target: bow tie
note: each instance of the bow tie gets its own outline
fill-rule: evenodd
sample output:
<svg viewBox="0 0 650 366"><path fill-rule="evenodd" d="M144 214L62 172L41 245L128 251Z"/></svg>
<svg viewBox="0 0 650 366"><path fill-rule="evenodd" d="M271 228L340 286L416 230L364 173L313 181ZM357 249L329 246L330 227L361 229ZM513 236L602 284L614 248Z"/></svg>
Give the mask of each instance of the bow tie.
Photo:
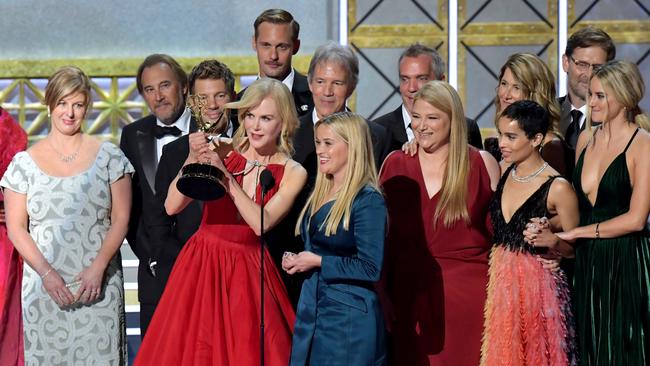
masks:
<svg viewBox="0 0 650 366"><path fill-rule="evenodd" d="M164 137L168 135L176 136L180 136L182 133L180 129L175 126L166 127L158 125L157 124L154 128L154 134L157 139L163 138Z"/></svg>

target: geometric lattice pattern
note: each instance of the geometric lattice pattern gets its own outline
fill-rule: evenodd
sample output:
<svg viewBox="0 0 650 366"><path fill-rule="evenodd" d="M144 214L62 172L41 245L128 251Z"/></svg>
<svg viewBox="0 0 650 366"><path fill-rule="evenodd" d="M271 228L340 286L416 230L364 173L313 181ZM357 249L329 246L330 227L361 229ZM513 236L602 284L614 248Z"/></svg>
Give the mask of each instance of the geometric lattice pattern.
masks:
<svg viewBox="0 0 650 366"><path fill-rule="evenodd" d="M116 143L120 131L123 126L142 117L147 110L145 105L137 91L134 77L112 77L108 78L91 78L93 106L87 115L82 128L85 132ZM27 132L32 142L45 136L49 131L49 120L47 116L47 109L43 102L46 79L28 79L4 80L0 81L0 101L4 109L8 110Z"/></svg>

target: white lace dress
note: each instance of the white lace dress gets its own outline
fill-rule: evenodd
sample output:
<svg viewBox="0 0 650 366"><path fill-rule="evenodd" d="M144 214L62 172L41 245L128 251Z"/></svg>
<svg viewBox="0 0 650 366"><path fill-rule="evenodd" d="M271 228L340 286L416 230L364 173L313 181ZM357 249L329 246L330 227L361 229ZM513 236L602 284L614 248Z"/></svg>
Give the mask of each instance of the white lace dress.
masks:
<svg viewBox="0 0 650 366"><path fill-rule="evenodd" d="M55 177L45 174L36 164L27 152L20 152L14 158L0 182L0 186L26 195L30 235L47 260L68 283L93 261L110 226L111 204L110 185L125 175L133 172L133 168L121 151L114 144L105 142L101 146L94 162L90 168L78 175L67 177ZM119 250L106 269L101 295L97 301L91 304L77 305L64 309L59 308L43 288L40 276L29 266L25 265L22 286L22 303L24 327L25 365L127 365L123 278Z"/></svg>

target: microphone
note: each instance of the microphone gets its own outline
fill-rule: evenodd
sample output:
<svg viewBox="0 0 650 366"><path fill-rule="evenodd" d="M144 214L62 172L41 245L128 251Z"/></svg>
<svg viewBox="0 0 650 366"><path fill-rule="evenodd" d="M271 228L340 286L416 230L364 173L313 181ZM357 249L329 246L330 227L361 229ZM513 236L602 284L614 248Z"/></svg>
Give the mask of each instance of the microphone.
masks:
<svg viewBox="0 0 650 366"><path fill-rule="evenodd" d="M262 190L263 193L267 193L275 184L275 180L271 172L267 169L263 171L262 171L260 175L260 183Z"/></svg>

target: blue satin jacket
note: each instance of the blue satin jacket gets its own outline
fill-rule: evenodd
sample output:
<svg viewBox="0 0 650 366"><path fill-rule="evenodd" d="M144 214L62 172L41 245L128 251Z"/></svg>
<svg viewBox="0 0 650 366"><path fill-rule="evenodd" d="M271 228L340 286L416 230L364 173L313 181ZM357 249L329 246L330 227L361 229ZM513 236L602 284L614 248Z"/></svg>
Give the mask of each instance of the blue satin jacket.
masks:
<svg viewBox="0 0 650 366"><path fill-rule="evenodd" d="M360 191L353 201L349 228L346 232L341 224L335 233L326 238L323 222L332 206L332 201L323 205L309 221L308 213L300 226L306 250L322 256L322 268L312 271L304 281L297 309L297 316L293 339L290 365L386 365L386 347L384 322L378 296L374 290L374 282L379 281L382 265L387 214L383 196L368 185Z"/></svg>

